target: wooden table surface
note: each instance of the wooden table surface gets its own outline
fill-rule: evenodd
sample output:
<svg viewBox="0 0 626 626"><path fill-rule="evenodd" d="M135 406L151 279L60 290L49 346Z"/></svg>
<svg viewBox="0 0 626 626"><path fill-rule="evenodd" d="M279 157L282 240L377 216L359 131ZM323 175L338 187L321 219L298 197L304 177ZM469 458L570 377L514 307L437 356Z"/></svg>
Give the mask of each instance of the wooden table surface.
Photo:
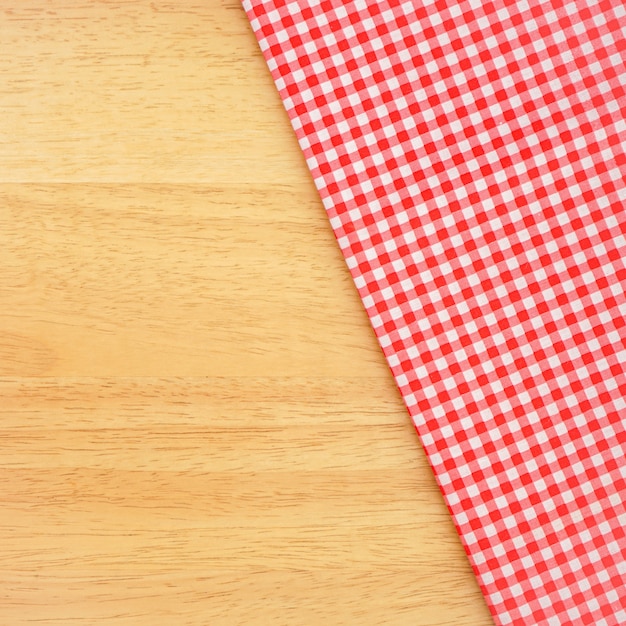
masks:
<svg viewBox="0 0 626 626"><path fill-rule="evenodd" d="M492 623L411 424L368 323L239 0L0 1L0 478L0 624L148 626L227 625L487 626Z"/></svg>

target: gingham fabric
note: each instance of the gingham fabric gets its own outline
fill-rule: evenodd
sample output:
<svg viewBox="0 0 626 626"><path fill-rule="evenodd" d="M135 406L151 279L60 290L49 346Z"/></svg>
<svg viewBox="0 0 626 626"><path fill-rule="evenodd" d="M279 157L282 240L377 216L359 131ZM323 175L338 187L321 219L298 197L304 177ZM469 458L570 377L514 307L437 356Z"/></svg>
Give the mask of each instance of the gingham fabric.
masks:
<svg viewBox="0 0 626 626"><path fill-rule="evenodd" d="M602 625L626 624L626 298L626 213L626 93L626 9L621 1L445 0L244 0L244 5L307 160L337 238L379 340L419 434L493 616L497 624Z"/></svg>

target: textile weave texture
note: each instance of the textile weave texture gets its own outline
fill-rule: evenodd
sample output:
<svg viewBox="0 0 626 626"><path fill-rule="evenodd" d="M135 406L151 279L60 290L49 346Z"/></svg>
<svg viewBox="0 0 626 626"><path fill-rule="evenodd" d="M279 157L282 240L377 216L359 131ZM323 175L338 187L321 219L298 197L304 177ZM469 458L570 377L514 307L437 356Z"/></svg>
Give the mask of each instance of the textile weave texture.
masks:
<svg viewBox="0 0 626 626"><path fill-rule="evenodd" d="M243 4L278 89L371 322L416 427L496 624L537 625L626 625L626 210L626 8L621 2L589 0L411 0L243 0Z"/></svg>

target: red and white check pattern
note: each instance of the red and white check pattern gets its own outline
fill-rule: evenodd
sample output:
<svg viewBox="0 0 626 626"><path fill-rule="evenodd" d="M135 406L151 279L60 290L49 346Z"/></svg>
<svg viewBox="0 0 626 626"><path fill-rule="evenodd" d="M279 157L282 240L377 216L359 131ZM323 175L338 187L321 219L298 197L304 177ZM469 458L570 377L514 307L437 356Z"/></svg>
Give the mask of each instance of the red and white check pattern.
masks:
<svg viewBox="0 0 626 626"><path fill-rule="evenodd" d="M244 5L288 113L371 321L414 421L496 623L537 625L626 624L626 211L626 9L620 1L573 0L244 0Z"/></svg>

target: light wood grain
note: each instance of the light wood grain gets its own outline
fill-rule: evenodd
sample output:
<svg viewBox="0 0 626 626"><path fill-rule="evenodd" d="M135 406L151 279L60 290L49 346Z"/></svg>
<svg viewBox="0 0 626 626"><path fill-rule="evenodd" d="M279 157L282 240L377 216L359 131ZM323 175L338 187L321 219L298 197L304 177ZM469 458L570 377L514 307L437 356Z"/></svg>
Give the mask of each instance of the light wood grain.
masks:
<svg viewBox="0 0 626 626"><path fill-rule="evenodd" d="M0 2L0 68L2 76L0 131L0 624L163 625L340 625L487 626L491 620L418 441L375 340L245 16L237 0Z"/></svg>

